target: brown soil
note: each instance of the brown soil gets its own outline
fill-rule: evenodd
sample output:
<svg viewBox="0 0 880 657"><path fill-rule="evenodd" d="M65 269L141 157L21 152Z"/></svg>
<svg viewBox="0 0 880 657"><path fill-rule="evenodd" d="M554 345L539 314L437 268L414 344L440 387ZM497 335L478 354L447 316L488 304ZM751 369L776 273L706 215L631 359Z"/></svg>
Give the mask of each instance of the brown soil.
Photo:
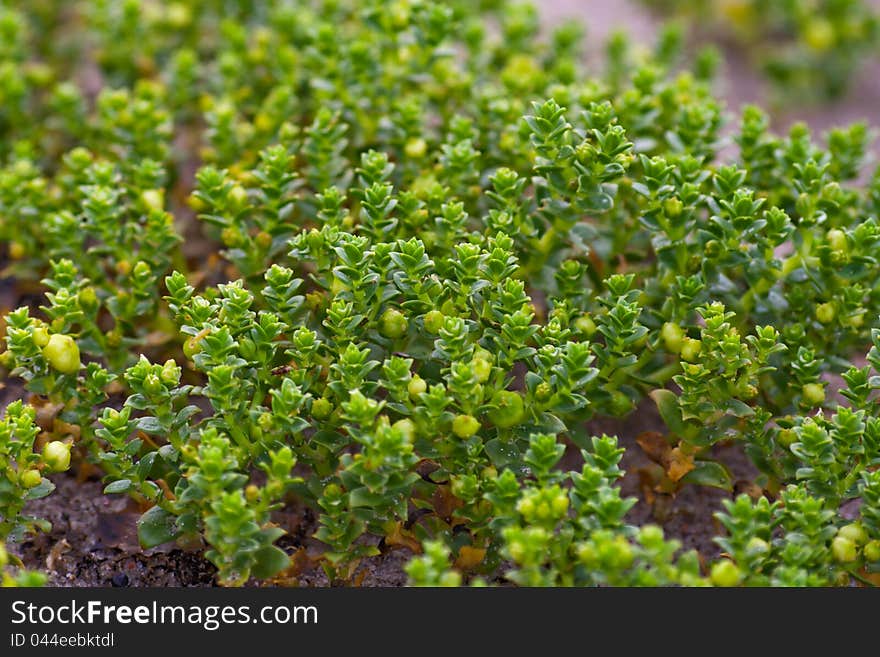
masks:
<svg viewBox="0 0 880 657"><path fill-rule="evenodd" d="M22 544L19 551L26 566L47 572L52 586L208 586L214 581L214 567L196 554L176 549L166 550L160 549L142 550L138 543L135 523L140 514L129 499L122 496L108 496L101 494L101 483L93 481L79 482L73 475L63 474L52 477L57 489L51 496L29 503L26 512L48 519L52 524L52 532L37 535Z"/></svg>
<svg viewBox="0 0 880 657"><path fill-rule="evenodd" d="M207 587L215 585L216 568L202 556L201 550L186 550L170 545L144 550L139 546L135 524L141 512L131 500L123 496L102 494L102 484L96 481L77 481L76 476L66 473L52 477L58 489L49 497L29 503L26 512L48 520L53 524L50 533L39 534L14 547L28 567L48 573L50 586L91 587L151 586L156 587ZM352 580L363 586L403 586L407 580L402 567L412 555L407 549L394 549L362 564ZM305 555L318 555L319 543L310 537L316 528L312 512L294 506L275 519L289 532L278 544L292 554L300 550ZM305 560L297 560L308 565L297 576L283 581L284 585L327 586L331 584L321 569Z"/></svg>

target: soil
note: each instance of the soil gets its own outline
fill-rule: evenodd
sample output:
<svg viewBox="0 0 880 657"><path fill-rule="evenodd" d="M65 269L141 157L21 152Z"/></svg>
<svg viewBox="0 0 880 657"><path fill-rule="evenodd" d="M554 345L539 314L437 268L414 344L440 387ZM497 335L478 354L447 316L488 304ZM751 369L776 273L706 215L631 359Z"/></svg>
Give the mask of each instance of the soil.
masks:
<svg viewBox="0 0 880 657"><path fill-rule="evenodd" d="M26 512L49 520L52 524L51 532L37 535L20 545L19 552L27 566L47 573L52 586L93 586L102 587L145 586L168 587L213 585L215 568L195 552L157 548L142 551L138 543L135 523L140 514L134 504L127 497L102 495L100 481L77 481L76 477L65 473L51 477L58 488L51 496L29 503Z"/></svg>
<svg viewBox="0 0 880 657"><path fill-rule="evenodd" d="M140 510L127 497L102 495L99 481L78 481L72 474L55 475L56 491L47 498L30 503L27 512L49 519L53 529L16 546L26 565L48 573L51 586L99 586L206 587L215 585L215 569L196 549L189 551L167 545L143 551L138 544L135 526ZM628 519L638 525L653 522L661 525L668 536L681 540L684 549L696 549L704 560L717 556L719 549L711 539L720 532L713 515L734 494L706 487L688 486L675 496L656 496L652 505L646 502L640 472L651 463L635 440L640 433L664 428L650 399L623 421L599 420L590 423L592 433L617 435L626 452L621 466L627 471L622 483L623 494L639 499ZM650 44L659 22L633 0L554 0L540 3L546 26L573 17L587 18L589 51L595 55L612 29L625 29L637 43ZM795 121L804 120L819 134L827 128L860 119L880 126L880 62L870 62L848 96L825 106L811 106L773 115L774 129L783 130ZM296 557L297 574L272 583L298 586L329 586L329 580L312 559L319 551L318 543L311 537L317 527L313 512L293 506L274 519L289 532L278 544ZM721 91L733 116L745 102L766 104L767 88L758 75L732 52L726 62ZM363 561L353 580L361 586L403 586L407 580L402 568L412 554L405 548L385 549L380 556ZM746 490L756 473L744 453L735 445L717 446L714 456L728 467L737 483L734 491ZM11 282L0 275L0 308L4 313L23 301L14 297ZM24 392L17 380L0 381L0 409ZM576 465L577 451L572 449L566 458L566 465Z"/></svg>
<svg viewBox="0 0 880 657"><path fill-rule="evenodd" d="M123 496L102 494L102 484L97 481L79 481L70 472L51 477L57 487L51 496L29 503L25 512L49 520L53 526L50 532L37 534L14 548L28 567L41 570L49 576L49 586L88 587L215 587L216 568L203 557L200 545L186 551L170 544L143 551L138 542L135 523L142 512L133 501ZM277 544L291 554L300 553L296 563L302 571L295 576L279 580L279 584L299 586L330 586L330 581L311 558L320 553L319 543L310 537L317 528L314 515L308 510L294 505L275 517L275 521L288 532ZM362 563L352 580L362 586L402 586L407 582L403 567L412 555L408 549L398 548Z"/></svg>

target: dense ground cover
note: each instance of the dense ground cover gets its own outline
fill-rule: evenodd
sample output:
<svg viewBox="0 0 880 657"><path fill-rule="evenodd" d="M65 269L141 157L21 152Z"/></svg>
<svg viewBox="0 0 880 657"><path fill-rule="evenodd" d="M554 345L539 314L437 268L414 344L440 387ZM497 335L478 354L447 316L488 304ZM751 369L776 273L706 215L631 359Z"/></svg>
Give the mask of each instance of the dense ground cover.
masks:
<svg viewBox="0 0 880 657"><path fill-rule="evenodd" d="M879 353L880 178L864 168L872 134L864 123L832 130L820 142L802 124L775 135L763 110L748 105L730 124L710 85L719 61L713 50L682 60L680 30L663 31L652 51L632 46L621 32L609 39L601 68L584 64L580 26L569 22L542 36L535 8L504 2L279 2L7 2L0 16L0 236L6 260L5 368L11 398L0 424L0 537L14 548L3 556L9 583L38 582L17 557L39 549L57 482L69 498L85 490L118 497L103 528L110 546L137 552L123 526L138 534L140 566L167 569L171 544L196 576L177 576L173 583L199 583L215 575L198 562L203 553L223 585L313 583L317 567L332 584L387 583L374 564L390 563L413 584L516 583L531 585L826 585L870 582L880 559L880 418L875 404ZM721 491L714 542L664 536L669 504L707 486ZM623 462L635 465L639 483L622 490ZM60 540L46 561L64 558Z"/></svg>

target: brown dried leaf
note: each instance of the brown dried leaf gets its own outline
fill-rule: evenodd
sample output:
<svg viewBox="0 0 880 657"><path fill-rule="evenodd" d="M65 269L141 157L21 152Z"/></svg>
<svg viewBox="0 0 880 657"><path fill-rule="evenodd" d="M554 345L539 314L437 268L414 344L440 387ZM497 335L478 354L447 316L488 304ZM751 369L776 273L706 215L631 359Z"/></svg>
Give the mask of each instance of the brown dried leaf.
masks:
<svg viewBox="0 0 880 657"><path fill-rule="evenodd" d="M485 557L487 550L484 548L477 548L470 546L461 546L458 556L454 564L457 569L464 570L469 570L474 568L480 564Z"/></svg>
<svg viewBox="0 0 880 657"><path fill-rule="evenodd" d="M646 466L638 468L639 488L646 503L653 504L655 497L655 489L660 481L664 480L664 472L661 466L655 464L651 464Z"/></svg>
<svg viewBox="0 0 880 657"><path fill-rule="evenodd" d="M34 395L31 400L31 404L36 410L36 414L35 423L44 431L51 431L53 427L56 417L63 407L63 404L54 404L49 402L43 398Z"/></svg>
<svg viewBox="0 0 880 657"><path fill-rule="evenodd" d="M46 566L49 571L52 571L56 570L56 563L62 559L62 555L70 550L71 546L66 539L61 539L53 545L46 559Z"/></svg>
<svg viewBox="0 0 880 657"><path fill-rule="evenodd" d="M432 501L436 514L448 522L450 522L453 514L457 509L463 506L463 502L451 493L449 486L438 486L432 497Z"/></svg>
<svg viewBox="0 0 880 657"><path fill-rule="evenodd" d="M673 482L677 482L696 467L695 466L692 455L685 454L681 448L677 447L669 451L669 460L665 467L669 477Z"/></svg>
<svg viewBox="0 0 880 657"><path fill-rule="evenodd" d="M440 465L429 459L423 459L416 465L416 472L424 479L429 478L432 473L440 469Z"/></svg>
<svg viewBox="0 0 880 657"><path fill-rule="evenodd" d="M71 436L75 441L79 439L81 432L80 426L65 422L57 418L55 418L53 422L53 427L52 431L55 436Z"/></svg>
<svg viewBox="0 0 880 657"><path fill-rule="evenodd" d="M751 498L756 501L765 495L762 487L751 481L745 480L737 480L734 484L734 488L733 493L735 498L743 493L747 495Z"/></svg>
<svg viewBox="0 0 880 657"><path fill-rule="evenodd" d="M868 581L875 587L880 587L880 573L872 573L868 572L863 568L859 574L863 579ZM859 582L859 586L866 586L865 582Z"/></svg>
<svg viewBox="0 0 880 657"><path fill-rule="evenodd" d="M303 573L308 572L314 569L316 564L314 559L310 556L308 552L304 547L300 547L291 555L290 566L286 572L287 572L293 575L299 575Z"/></svg>
<svg viewBox="0 0 880 657"><path fill-rule="evenodd" d="M265 582L266 586L289 587L296 587L300 585L299 577L302 575L315 569L316 564L316 560L310 557L306 549L301 547L290 554L290 565L285 569Z"/></svg>
<svg viewBox="0 0 880 657"><path fill-rule="evenodd" d="M77 465L76 476L77 483L81 483L92 479L100 479L104 472L96 465L84 460L80 460Z"/></svg>
<svg viewBox="0 0 880 657"><path fill-rule="evenodd" d="M671 447L663 435L658 432L652 431L641 432L636 438L636 441L648 458L666 468L670 458Z"/></svg>
<svg viewBox="0 0 880 657"><path fill-rule="evenodd" d="M350 585L354 587L361 587L368 573L368 569L365 569L355 574L351 580Z"/></svg>
<svg viewBox="0 0 880 657"><path fill-rule="evenodd" d="M417 554L421 554L421 544L412 532L402 528L401 523L395 522L390 532L385 537L385 541L386 545L391 546L404 547Z"/></svg>

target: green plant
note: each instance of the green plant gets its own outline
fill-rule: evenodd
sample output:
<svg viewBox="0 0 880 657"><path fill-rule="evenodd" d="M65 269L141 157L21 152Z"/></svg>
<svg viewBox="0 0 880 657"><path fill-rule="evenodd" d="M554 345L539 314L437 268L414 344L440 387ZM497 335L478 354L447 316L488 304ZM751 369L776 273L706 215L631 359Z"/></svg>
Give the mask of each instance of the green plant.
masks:
<svg viewBox="0 0 880 657"><path fill-rule="evenodd" d="M843 93L866 55L876 53L880 26L875 8L864 0L823 0L819 2L795 0L767 3L750 0L718 0L711 2L691 0L643 0L644 4L666 15L681 19L690 27L705 30L721 40L730 41L747 53L750 58L781 91L822 98L833 97Z"/></svg>
<svg viewBox="0 0 880 657"><path fill-rule="evenodd" d="M617 34L607 45L607 66L588 71L580 58L580 30L566 24L542 39L535 10L517 3L356 2L243 3L225 20L218 16L229 3L178 3L139 13L137 3L69 3L95 48L74 48L106 81L90 103L64 80L73 74L51 35L65 26L51 1L5 10L2 91L18 101L3 105L0 133L0 233L20 304L5 316L3 367L26 387L15 413L40 406L46 468L90 463L108 494L128 494L143 508L137 531L145 548L172 541L203 547L224 585L295 579L306 560L288 554L283 509L302 504L318 516L310 532L325 548L316 559L332 583L356 583L362 562L399 547L414 553L407 571L414 584L638 585L839 584L847 577L869 583L879 555L877 408L880 290L874 274L880 254L880 172L860 185L871 137L865 124L831 130L820 144L802 124L775 136L763 111L749 106L732 128L711 89L709 59L683 70L672 31L646 54ZM675 495L683 486L714 486L727 492L721 560L706 564L654 525L635 526L620 488L622 447L587 424L598 419L621 429L651 410L653 400L668 430L635 436L655 465L639 473L646 498ZM748 498L733 499L734 482L716 447L739 444L760 472ZM861 518L847 521L841 509L859 504ZM55 73L47 78L33 72L41 60ZM724 150L726 126L740 149Z"/></svg>
<svg viewBox="0 0 880 657"><path fill-rule="evenodd" d="M36 587L43 586L47 580L46 576L38 572L25 570L17 566L10 566L10 556L4 545L0 542L0 577L0 587Z"/></svg>
<svg viewBox="0 0 880 657"><path fill-rule="evenodd" d="M44 474L66 471L70 463L70 443L52 441L44 444L41 451L37 452L35 443L39 430L35 423L35 409L17 400L8 405L0 422L0 573L2 577L2 585L37 586L45 580L41 575L20 569L21 560L7 551L6 544L20 542L28 535L38 530L49 531L51 525L45 520L24 513L26 502L48 496L56 487Z"/></svg>

